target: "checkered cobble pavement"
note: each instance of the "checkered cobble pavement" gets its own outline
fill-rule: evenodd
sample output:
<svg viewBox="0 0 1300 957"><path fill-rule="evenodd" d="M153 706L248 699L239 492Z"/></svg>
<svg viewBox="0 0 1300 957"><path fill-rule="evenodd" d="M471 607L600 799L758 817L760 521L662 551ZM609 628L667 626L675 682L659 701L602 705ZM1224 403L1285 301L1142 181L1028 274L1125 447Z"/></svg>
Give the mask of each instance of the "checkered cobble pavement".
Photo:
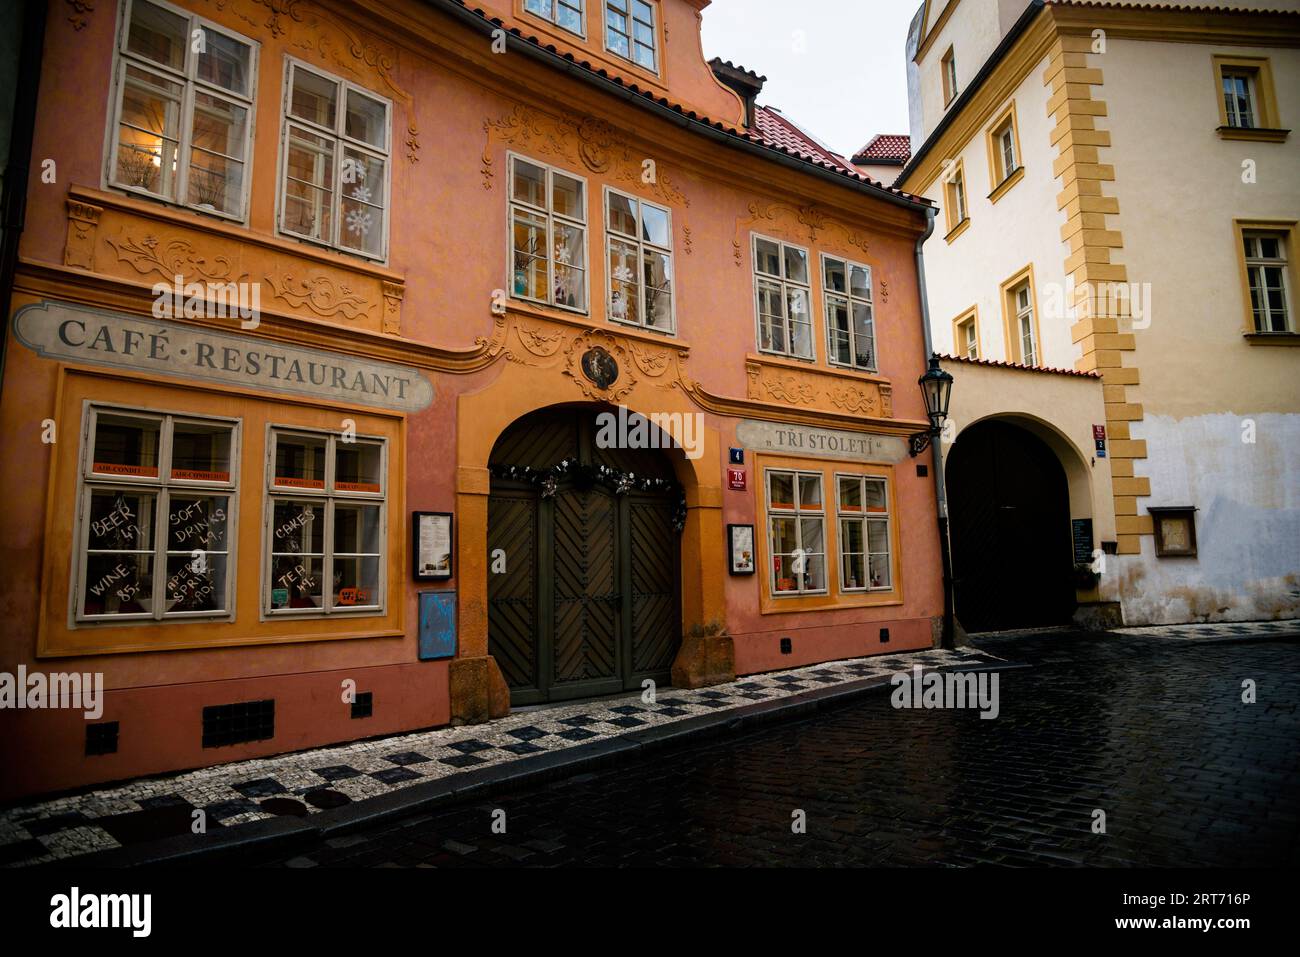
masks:
<svg viewBox="0 0 1300 957"><path fill-rule="evenodd" d="M0 866L24 866L189 833L196 808L204 810L207 828L232 827L278 815L304 816L380 796L412 785L487 766L609 738L652 726L795 695L812 689L882 678L919 665L929 670L1001 663L978 650L934 650L840 661L743 678L731 683L698 690L661 689L652 704L634 694L540 709L526 709L485 725L442 729L223 765L171 777L143 779L118 786L5 810L0 815Z"/></svg>
<svg viewBox="0 0 1300 957"><path fill-rule="evenodd" d="M1200 639L1213 640L1236 639L1300 634L1300 620L1280 620L1276 621L1204 623L1172 625L1142 626L1118 629L1113 633L1123 635L1132 635L1190 640Z"/></svg>
<svg viewBox="0 0 1300 957"><path fill-rule="evenodd" d="M407 866L430 867L549 866L977 865L1030 866L1293 866L1300 862L1300 834L1295 797L1300 789L1300 644L1288 640L1237 644L1193 644L1142 637L1057 635L980 641L984 651L1033 666L999 674L1001 714L985 721L974 711L894 710L885 691L808 719L653 755L469 805L426 813L248 861L269 866ZM1242 681L1256 683L1257 703L1242 703ZM792 813L805 812L807 833L792 834ZM505 810L506 834L493 833L494 810ZM1092 832L1097 809L1105 812L1105 834Z"/></svg>

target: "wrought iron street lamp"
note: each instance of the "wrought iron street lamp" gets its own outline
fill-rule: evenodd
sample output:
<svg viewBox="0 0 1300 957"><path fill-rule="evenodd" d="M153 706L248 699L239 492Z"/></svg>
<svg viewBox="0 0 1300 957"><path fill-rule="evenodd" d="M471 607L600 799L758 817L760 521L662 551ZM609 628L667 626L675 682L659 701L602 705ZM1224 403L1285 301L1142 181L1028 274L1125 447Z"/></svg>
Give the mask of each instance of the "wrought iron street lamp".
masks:
<svg viewBox="0 0 1300 957"><path fill-rule="evenodd" d="M910 437L910 453L914 457L928 448L932 440L940 435L943 429L944 423L948 416L953 377L939 366L939 355L932 353L927 371L918 380L923 396L930 425L929 431L915 434Z"/></svg>
<svg viewBox="0 0 1300 957"><path fill-rule="evenodd" d="M914 458L941 436L949 411L953 377L940 367L938 354L931 354L927 371L917 380L923 396L930 427L928 431L910 436L910 453ZM939 499L941 507L938 519L944 592L944 607L942 648L955 648L955 623L952 568L948 528L946 496L941 495ZM942 483L944 479L940 444L935 442L935 482Z"/></svg>

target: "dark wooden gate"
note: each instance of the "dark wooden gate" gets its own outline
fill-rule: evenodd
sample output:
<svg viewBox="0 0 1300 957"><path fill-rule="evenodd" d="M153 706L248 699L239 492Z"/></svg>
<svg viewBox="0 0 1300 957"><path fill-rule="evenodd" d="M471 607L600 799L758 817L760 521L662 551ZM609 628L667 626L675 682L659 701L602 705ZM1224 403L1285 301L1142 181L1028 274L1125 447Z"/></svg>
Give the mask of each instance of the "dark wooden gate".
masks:
<svg viewBox="0 0 1300 957"><path fill-rule="evenodd" d="M514 705L597 695L638 688L646 677L665 685L680 642L679 536L671 525L676 504L669 496L634 492L619 495L603 485L576 476L559 480L552 495L546 496L529 480L494 477L489 502L489 647L509 684ZM673 478L671 465L658 450L598 449L594 444L596 410L547 410L525 417L499 439L491 459L495 472L506 466L548 469L566 459L581 466L604 465L646 477Z"/></svg>
<svg viewBox="0 0 1300 957"><path fill-rule="evenodd" d="M987 421L966 429L955 443L947 463L946 485L949 501L956 616L969 632L1067 624L1075 607L1068 484L1063 467L1050 447L1027 430L1005 422Z"/></svg>

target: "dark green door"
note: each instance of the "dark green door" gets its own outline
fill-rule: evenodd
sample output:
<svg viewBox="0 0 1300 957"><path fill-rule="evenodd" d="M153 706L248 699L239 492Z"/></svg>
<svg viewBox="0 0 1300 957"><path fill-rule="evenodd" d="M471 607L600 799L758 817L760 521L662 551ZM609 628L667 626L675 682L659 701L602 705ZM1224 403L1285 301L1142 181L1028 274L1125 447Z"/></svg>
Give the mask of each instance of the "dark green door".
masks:
<svg viewBox="0 0 1300 957"><path fill-rule="evenodd" d="M532 482L494 477L489 502L489 648L506 678L515 705L599 695L640 688L646 677L665 685L680 642L679 537L673 526L674 501L669 496L634 492L620 495L598 482L562 479L548 496ZM562 460L607 466L644 475L672 477L671 465L656 451L600 450L593 445L595 410L546 410L523 419L503 436L494 450L492 464L548 469Z"/></svg>

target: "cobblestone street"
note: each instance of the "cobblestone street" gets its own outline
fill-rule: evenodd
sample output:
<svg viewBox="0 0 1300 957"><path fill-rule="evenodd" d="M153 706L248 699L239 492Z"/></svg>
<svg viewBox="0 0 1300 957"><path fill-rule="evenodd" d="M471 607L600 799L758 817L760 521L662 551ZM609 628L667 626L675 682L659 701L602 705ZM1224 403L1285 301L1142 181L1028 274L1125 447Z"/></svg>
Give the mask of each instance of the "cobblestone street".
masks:
<svg viewBox="0 0 1300 957"><path fill-rule="evenodd" d="M895 710L883 690L833 712L637 759L474 804L398 820L249 863L295 866L805 865L1286 866L1300 862L1296 797L1300 790L1300 647L1293 641L1195 643L1141 636L1055 636L985 639L981 649L1033 667L1000 674L1000 715L983 721L976 710ZM1243 679L1256 682L1257 704L1242 703ZM806 812L806 834L791 833L792 813ZM494 809L505 810L506 834L493 834ZM1105 811L1106 834L1092 833L1095 810Z"/></svg>

